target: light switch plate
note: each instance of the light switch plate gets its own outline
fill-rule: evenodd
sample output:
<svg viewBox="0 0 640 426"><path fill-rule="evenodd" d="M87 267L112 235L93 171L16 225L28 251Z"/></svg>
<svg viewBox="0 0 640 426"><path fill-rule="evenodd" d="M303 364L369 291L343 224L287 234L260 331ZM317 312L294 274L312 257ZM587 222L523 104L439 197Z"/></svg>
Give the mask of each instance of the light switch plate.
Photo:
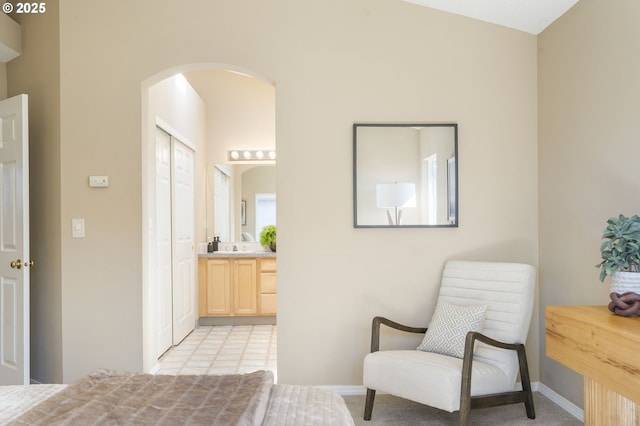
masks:
<svg viewBox="0 0 640 426"><path fill-rule="evenodd" d="M85 236L85 227L84 218L76 218L72 219L72 237L75 238L84 238Z"/></svg>
<svg viewBox="0 0 640 426"><path fill-rule="evenodd" d="M109 177L107 176L90 176L89 179L89 186L92 187L108 187L109 185Z"/></svg>

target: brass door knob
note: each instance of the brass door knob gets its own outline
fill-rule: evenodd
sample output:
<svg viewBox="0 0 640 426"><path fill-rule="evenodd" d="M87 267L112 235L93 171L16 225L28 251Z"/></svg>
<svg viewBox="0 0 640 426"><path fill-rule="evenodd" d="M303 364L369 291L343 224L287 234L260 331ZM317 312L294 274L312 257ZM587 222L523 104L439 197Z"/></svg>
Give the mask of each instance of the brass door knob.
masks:
<svg viewBox="0 0 640 426"><path fill-rule="evenodd" d="M33 267L34 265L34 261L32 260L23 262L19 259L14 261L13 260L10 264L10 267L16 269L21 269L22 266L27 267Z"/></svg>

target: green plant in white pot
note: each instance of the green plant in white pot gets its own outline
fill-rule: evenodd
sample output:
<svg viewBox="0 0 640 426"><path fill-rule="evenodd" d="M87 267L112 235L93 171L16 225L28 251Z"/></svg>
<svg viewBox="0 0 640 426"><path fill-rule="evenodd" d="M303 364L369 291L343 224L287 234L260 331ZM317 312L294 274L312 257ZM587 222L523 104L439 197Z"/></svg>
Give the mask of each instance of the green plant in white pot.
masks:
<svg viewBox="0 0 640 426"><path fill-rule="evenodd" d="M276 252L276 225L269 225L262 228L260 235L260 242L262 246L269 247L271 251Z"/></svg>
<svg viewBox="0 0 640 426"><path fill-rule="evenodd" d="M605 241L600 246L602 261L596 266L600 268L600 280L604 282L605 276L612 275L612 292L621 293L629 291L640 293L640 218L637 214L628 218L621 214L619 216L610 218L604 231L602 237ZM634 287L630 282L637 282L639 287Z"/></svg>

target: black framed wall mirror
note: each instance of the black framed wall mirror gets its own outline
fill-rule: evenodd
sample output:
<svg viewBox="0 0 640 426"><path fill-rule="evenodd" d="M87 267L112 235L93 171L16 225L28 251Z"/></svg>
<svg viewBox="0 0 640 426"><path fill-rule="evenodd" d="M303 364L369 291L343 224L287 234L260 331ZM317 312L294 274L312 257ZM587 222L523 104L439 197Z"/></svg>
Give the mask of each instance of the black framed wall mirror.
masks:
<svg viewBox="0 0 640 426"><path fill-rule="evenodd" d="M353 142L354 228L417 227L458 227L458 128L456 123L387 124L377 123L354 123L353 128Z"/></svg>

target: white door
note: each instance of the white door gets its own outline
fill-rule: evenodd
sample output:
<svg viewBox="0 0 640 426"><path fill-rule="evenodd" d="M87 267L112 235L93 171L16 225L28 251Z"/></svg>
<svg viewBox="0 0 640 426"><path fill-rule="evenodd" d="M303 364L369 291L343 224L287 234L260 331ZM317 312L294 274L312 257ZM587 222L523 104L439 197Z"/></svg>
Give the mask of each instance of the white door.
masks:
<svg viewBox="0 0 640 426"><path fill-rule="evenodd" d="M172 183L173 239L172 243L173 255L173 345L177 344L194 329L196 320L195 299L195 244L194 211L195 158L194 151L174 138L172 138Z"/></svg>
<svg viewBox="0 0 640 426"><path fill-rule="evenodd" d="M169 134L156 127L156 193L157 255L156 287L154 291L157 302L157 355L159 356L171 347L173 341L172 300L172 235L171 224L172 214L171 191L171 139Z"/></svg>
<svg viewBox="0 0 640 426"><path fill-rule="evenodd" d="M230 177L224 172L215 166L214 171L214 201L213 205L214 209L214 235L219 236L221 241L231 241L230 234Z"/></svg>
<svg viewBox="0 0 640 426"><path fill-rule="evenodd" d="M195 237L194 218L195 213L194 196L195 174L195 155L194 151L160 128L156 126L156 212L157 234L157 263L155 297L157 301L157 356L161 355L173 345L177 344L195 328L196 318Z"/></svg>
<svg viewBox="0 0 640 426"><path fill-rule="evenodd" d="M29 345L29 271L30 267L29 248L29 224L28 111L27 95L20 95L0 102L0 385L28 384L30 375L29 362L30 358Z"/></svg>

